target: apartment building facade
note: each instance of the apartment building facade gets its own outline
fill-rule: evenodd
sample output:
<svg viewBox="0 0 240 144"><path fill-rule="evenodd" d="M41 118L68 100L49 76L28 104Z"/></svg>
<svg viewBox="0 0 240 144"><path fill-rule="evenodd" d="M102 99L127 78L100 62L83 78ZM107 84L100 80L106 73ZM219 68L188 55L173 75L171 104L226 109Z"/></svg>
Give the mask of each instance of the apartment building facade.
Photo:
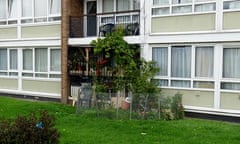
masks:
<svg viewBox="0 0 240 144"><path fill-rule="evenodd" d="M93 71L89 62L93 53L94 48L90 45L91 41L100 37L104 37L105 32L111 30L112 26L117 27L122 27L126 32L124 39L131 44L138 44L141 49L141 56L148 60L154 60L160 68L160 72L153 78L158 81L164 95L173 95L176 93L183 93L183 103L187 111L225 115L240 116L240 22L238 18L240 15L240 0L61 0L61 5L59 0L0 0L0 21L0 92L25 94L47 96L61 99L63 103L67 103L72 92L71 88L87 82ZM72 59L78 53L83 56L78 67L72 65ZM62 8L62 14L60 11L60 4ZM27 4L26 1L32 1Z"/></svg>
<svg viewBox="0 0 240 144"><path fill-rule="evenodd" d="M0 93L2 93L31 96L52 98L59 99L61 98L61 40L60 42L61 34L61 0L0 0Z"/></svg>
<svg viewBox="0 0 240 144"><path fill-rule="evenodd" d="M240 96L239 92L240 88L240 45L239 41L240 29L240 22L238 18L240 14L240 0L145 0L86 0L82 1L82 9L81 14L85 15L86 19L79 20L82 34L78 36L68 38L68 46L85 48L90 46L90 41L100 36L101 28L101 24L112 23L115 25L119 25L123 23L139 23L139 35L126 35L124 39L130 43L137 44L141 47L141 56L148 60L154 60L160 68L160 72L156 75L155 80L158 81L164 95L173 95L177 93L183 94L183 103L187 111L205 113L240 116ZM95 25L94 36L87 32L93 27L88 23L92 19L87 17L92 11L96 19L92 21ZM140 12L134 14L134 9ZM66 90L62 97L68 93ZM94 5L93 10L91 8L92 4Z"/></svg>

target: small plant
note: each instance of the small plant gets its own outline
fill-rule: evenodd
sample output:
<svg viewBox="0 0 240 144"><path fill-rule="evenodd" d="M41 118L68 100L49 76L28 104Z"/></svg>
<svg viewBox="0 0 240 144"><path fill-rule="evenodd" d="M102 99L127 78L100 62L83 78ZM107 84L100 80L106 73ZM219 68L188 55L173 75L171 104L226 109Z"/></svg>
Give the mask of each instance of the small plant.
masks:
<svg viewBox="0 0 240 144"><path fill-rule="evenodd" d="M183 119L184 117L184 109L182 103L182 94L178 93L177 93L172 97L164 97L162 100L161 104L161 108L160 112L161 114L161 118L166 120Z"/></svg>
<svg viewBox="0 0 240 144"><path fill-rule="evenodd" d="M40 114L39 118L33 113L32 113L28 116L19 116L14 120L9 120L11 119L5 120L1 120L0 123L0 143L3 144L58 144L59 142L59 132L54 128L55 122L54 124L55 119L53 116L49 115L47 111L41 111Z"/></svg>

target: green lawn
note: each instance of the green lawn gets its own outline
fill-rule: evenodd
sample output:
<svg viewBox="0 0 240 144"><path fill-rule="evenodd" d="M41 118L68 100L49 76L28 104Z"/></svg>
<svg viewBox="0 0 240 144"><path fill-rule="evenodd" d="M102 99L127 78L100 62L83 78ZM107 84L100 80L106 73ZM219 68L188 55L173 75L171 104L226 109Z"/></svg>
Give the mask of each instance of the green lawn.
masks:
<svg viewBox="0 0 240 144"><path fill-rule="evenodd" d="M240 144L240 124L213 121L194 119L188 119L176 121L158 121L154 120L150 121L138 120L119 120L101 119L84 117L75 113L75 109L73 107L51 102L37 102L18 100L10 98L0 97L0 118L13 118L19 115L25 115L32 111L47 110L56 117L56 126L61 135L60 138L61 143L66 144Z"/></svg>

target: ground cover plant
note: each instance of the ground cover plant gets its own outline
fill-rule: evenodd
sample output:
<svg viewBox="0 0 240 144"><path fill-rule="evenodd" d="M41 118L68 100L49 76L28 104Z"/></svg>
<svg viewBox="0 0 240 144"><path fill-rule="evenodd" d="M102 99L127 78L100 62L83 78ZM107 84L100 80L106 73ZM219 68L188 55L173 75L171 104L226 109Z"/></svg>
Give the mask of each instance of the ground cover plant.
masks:
<svg viewBox="0 0 240 144"><path fill-rule="evenodd" d="M171 121L157 120L115 120L103 118L99 118L85 114L76 114L75 108L58 103L17 100L12 98L8 98L0 96L0 119L5 118L15 118L19 115L28 115L29 113L44 110L48 110L49 114L55 115L56 121L56 127L60 133L60 143L65 144L137 144L238 144L240 141L240 124L196 119L185 118L184 120L175 120Z"/></svg>

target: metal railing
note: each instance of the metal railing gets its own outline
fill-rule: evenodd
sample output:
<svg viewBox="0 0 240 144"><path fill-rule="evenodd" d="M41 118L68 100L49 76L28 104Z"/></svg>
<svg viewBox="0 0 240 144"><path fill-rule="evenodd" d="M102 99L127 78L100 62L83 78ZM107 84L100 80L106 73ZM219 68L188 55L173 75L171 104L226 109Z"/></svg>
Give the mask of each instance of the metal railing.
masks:
<svg viewBox="0 0 240 144"><path fill-rule="evenodd" d="M70 16L69 21L70 19L70 37L73 38L89 37L94 36L104 36L108 33L110 33L114 30L118 28L122 28L124 32L124 35L130 36L135 35L139 35L140 17L140 12L139 10L136 10L132 11L124 11L120 12L104 13L91 14L87 15L77 16Z"/></svg>

